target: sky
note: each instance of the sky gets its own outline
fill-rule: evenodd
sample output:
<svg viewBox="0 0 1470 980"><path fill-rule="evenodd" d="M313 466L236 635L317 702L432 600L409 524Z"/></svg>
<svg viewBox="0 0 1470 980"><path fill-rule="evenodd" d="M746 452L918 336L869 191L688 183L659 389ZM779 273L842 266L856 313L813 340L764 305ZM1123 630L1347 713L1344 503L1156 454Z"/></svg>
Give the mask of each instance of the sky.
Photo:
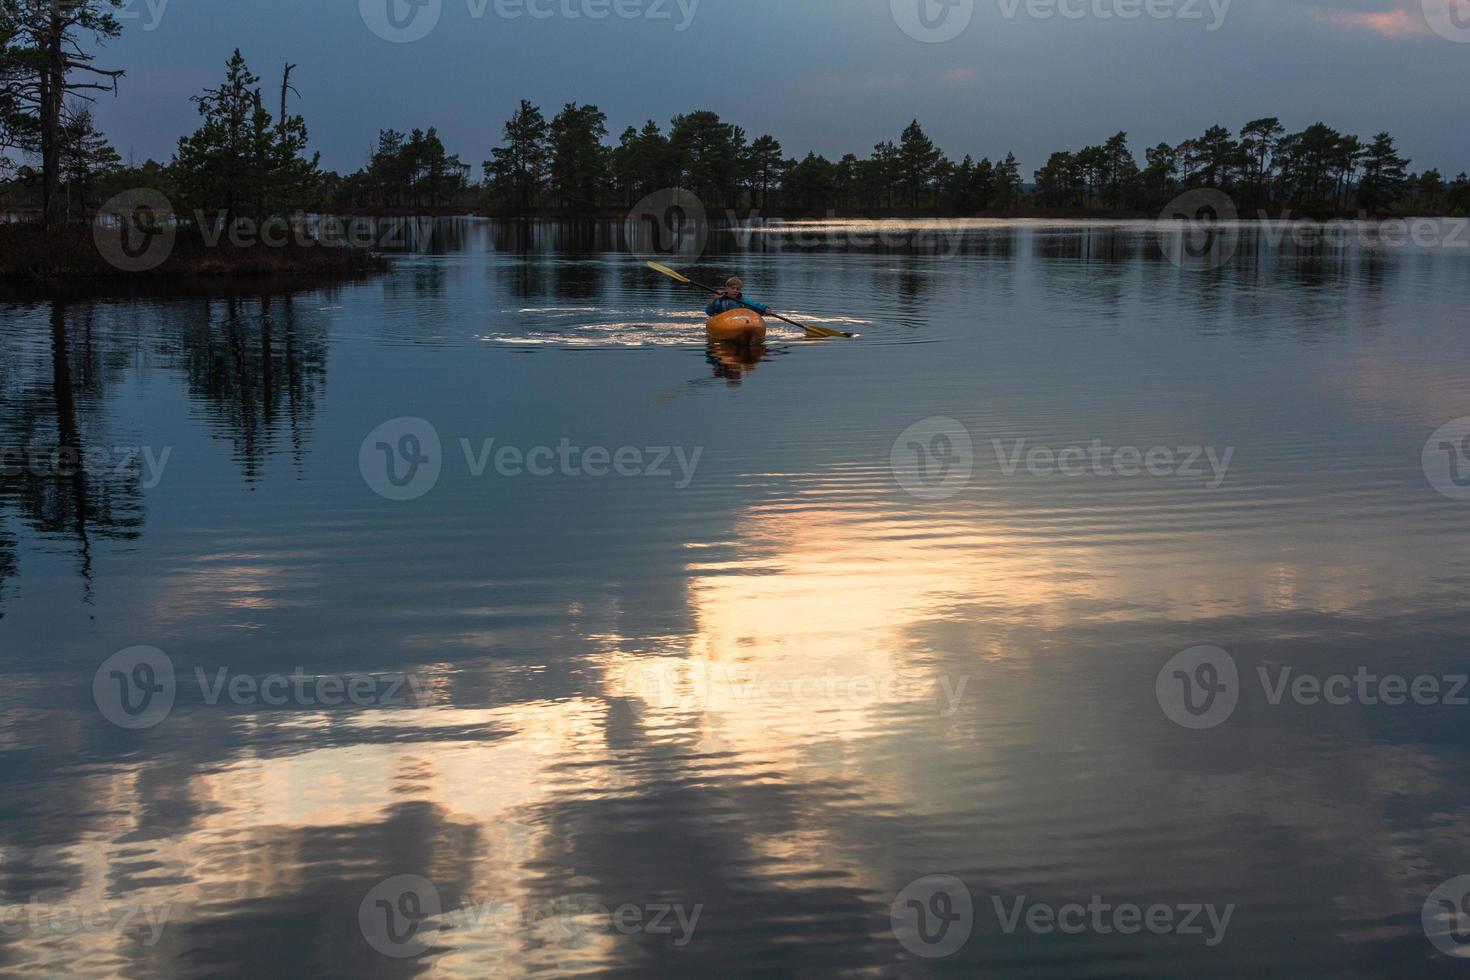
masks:
<svg viewBox="0 0 1470 980"><path fill-rule="evenodd" d="M178 138L198 125L190 96L220 80L226 59L237 45L271 92L286 61L299 66L291 77L323 166L345 172L360 168L379 130L436 126L451 152L480 167L520 99L529 99L551 114L568 101L596 103L608 116L612 139L626 127L701 109L714 110L755 136L769 132L781 141L788 155L866 153L916 118L953 158L1017 155L1026 178L1054 150L1079 148L1125 130L1141 163L1144 147L1275 114L1292 130L1319 121L1365 137L1389 129L1417 170L1435 166L1448 176L1470 168L1470 0L631 0L126 0L123 36L107 44L98 64L127 69L118 95L99 100L98 120L126 160L168 159Z"/></svg>

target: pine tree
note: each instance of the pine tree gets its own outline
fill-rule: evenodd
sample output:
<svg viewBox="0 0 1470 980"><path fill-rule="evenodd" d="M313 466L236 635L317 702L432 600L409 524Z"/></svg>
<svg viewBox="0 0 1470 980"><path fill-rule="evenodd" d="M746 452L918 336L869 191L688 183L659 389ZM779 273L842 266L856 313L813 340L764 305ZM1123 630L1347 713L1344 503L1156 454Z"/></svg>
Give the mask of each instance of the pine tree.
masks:
<svg viewBox="0 0 1470 980"><path fill-rule="evenodd" d="M1014 207L1020 203L1022 190L1022 182L1018 163L1013 153L1008 153L1006 159L997 167L995 180L997 203L1003 207Z"/></svg>
<svg viewBox="0 0 1470 980"><path fill-rule="evenodd" d="M973 186L977 209L984 210L989 208L995 196L995 186L996 174L994 165L987 157L983 157L975 169Z"/></svg>
<svg viewBox="0 0 1470 980"><path fill-rule="evenodd" d="M546 180L549 156L547 145L548 125L540 109L523 99L516 113L505 123L503 145L491 150L492 159L484 164L485 174L504 203L521 213L527 213L537 206Z"/></svg>
<svg viewBox="0 0 1470 980"><path fill-rule="evenodd" d="M915 210L919 208L921 196L936 176L936 170L944 155L924 132L919 122L915 120L902 133L899 151L899 165L901 169L903 187L908 191L910 207Z"/></svg>
<svg viewBox="0 0 1470 980"><path fill-rule="evenodd" d="M609 182L609 152L604 143L607 136L606 117L595 105L580 106L570 102L552 121L548 130L548 145L551 156L549 173L551 190L558 207L583 211L595 208L601 201L604 189Z"/></svg>
<svg viewBox="0 0 1470 980"><path fill-rule="evenodd" d="M96 91L115 91L123 71L96 68L94 55L87 50L82 38L89 37L97 44L120 35L122 27L112 11L123 6L125 0L5 0L0 5L0 37L6 41L0 61L0 139L16 141L41 155L43 211L47 229L57 228L65 222L65 201L61 192L67 97L74 95L86 100Z"/></svg>
<svg viewBox="0 0 1470 980"><path fill-rule="evenodd" d="M248 217L260 222L272 216L285 215L303 206L318 180L318 157L303 158L308 135L301 116L289 116L276 124L265 108L258 77L249 68L237 48L226 66L226 78L220 86L193 98L204 121L196 132L181 139L169 170L185 204L201 209L223 206L222 227L229 227L237 218Z"/></svg>
<svg viewBox="0 0 1470 980"><path fill-rule="evenodd" d="M74 196L78 208L84 216L89 213L89 191L98 182L117 172L122 164L120 156L103 135L96 130L91 110L78 105L69 108L69 118L62 132L62 174L69 198Z"/></svg>
<svg viewBox="0 0 1470 980"><path fill-rule="evenodd" d="M1359 202L1370 214L1391 205L1401 192L1406 181L1406 169L1410 161L1398 156L1394 138L1386 131L1375 136L1373 143L1368 147L1364 158L1362 179L1359 185Z"/></svg>
<svg viewBox="0 0 1470 980"><path fill-rule="evenodd" d="M869 168L869 184L875 208L893 207L893 190L899 179L900 174L899 153L898 147L889 140L875 145Z"/></svg>
<svg viewBox="0 0 1470 980"><path fill-rule="evenodd" d="M778 180L784 157L781 143L769 135L763 135L755 140L748 149L744 163L750 188L752 205L763 210L769 208L771 186Z"/></svg>

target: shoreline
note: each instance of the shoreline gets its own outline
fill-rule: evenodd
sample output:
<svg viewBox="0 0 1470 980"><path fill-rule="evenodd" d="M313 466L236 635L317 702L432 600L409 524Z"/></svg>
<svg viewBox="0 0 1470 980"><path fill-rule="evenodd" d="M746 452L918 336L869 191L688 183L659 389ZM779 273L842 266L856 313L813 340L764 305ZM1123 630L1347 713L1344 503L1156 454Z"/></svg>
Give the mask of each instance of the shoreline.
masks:
<svg viewBox="0 0 1470 980"><path fill-rule="evenodd" d="M933 211L882 210L878 211L802 211L782 209L769 210L726 208L711 212L723 216L710 222L715 227L734 227L754 221L864 221L1049 220L1116 222L1121 221L1169 221L1157 212L1126 210L1018 208L1014 209L991 209L961 214ZM1301 220L1322 222L1343 221L1383 222L1401 220L1465 218L1470 215L1382 212L1371 214L1298 212L1288 208L1243 214L1228 220L1245 224ZM487 210L436 212L378 216L382 217L429 216L462 216L504 221L575 221L580 220L625 221L630 212L606 209L577 213L544 209L523 213Z"/></svg>
<svg viewBox="0 0 1470 980"><path fill-rule="evenodd" d="M864 211L839 209L822 211L787 209L710 208L713 226L728 226L757 221L1046 220L1104 221L1166 221L1160 213L1148 211L1069 208L1027 208L991 209L962 213L929 210L883 209ZM392 219L472 217L498 221L626 221L632 210L604 208L576 211L544 208L520 212L464 206L448 206L333 209L306 213L342 218ZM1450 219L1470 217L1470 213L1395 212L1319 212L1276 207L1242 214L1227 220L1242 223L1266 223L1287 220L1380 222L1431 218ZM0 213L22 218L40 218L37 209L0 208ZM9 227L32 227L29 221L0 221L0 235Z"/></svg>
<svg viewBox="0 0 1470 980"><path fill-rule="evenodd" d="M179 231L159 245L159 254L140 259L119 248L113 257L106 254L92 226L73 226L51 234L35 224L0 224L0 285L51 288L86 284L207 282L300 279L320 283L351 280L385 272L390 264L382 255L370 249L318 243L253 244L241 246L224 240L209 245L195 232Z"/></svg>
<svg viewBox="0 0 1470 980"><path fill-rule="evenodd" d="M160 250L142 261L125 246L135 244L109 240L96 225L75 224L51 234L35 223L13 220L0 223L0 286L49 289L132 284L236 283L246 286L257 281L298 281L304 287L365 278L389 271L390 262L380 239L356 243L313 238L273 241L260 233L248 240L231 241L228 235L206 236L192 226L176 225L141 242L143 251ZM987 211L961 216L932 213L746 212L730 209L707 223L710 231L723 234L827 223L888 223L988 221L1009 222L1059 222L1078 226L1183 222L1141 212L1025 208ZM544 211L523 215L441 208L351 213L330 212L329 217L358 221L396 221L468 218L507 223L623 223L629 215L608 210L573 213ZM1284 225L1313 226L1325 230L1352 226L1367 227L1424 222L1451 222L1461 229L1470 219L1463 215L1340 215L1328 217L1284 211L1273 214L1264 212L1221 220L1220 225L1273 230ZM11 211L12 218L26 213Z"/></svg>

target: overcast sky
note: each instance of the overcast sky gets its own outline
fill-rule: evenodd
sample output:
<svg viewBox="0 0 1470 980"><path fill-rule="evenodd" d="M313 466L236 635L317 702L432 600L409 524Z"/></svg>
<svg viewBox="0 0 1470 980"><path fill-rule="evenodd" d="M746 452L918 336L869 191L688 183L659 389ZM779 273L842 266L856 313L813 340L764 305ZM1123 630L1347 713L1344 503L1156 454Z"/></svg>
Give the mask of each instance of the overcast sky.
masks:
<svg viewBox="0 0 1470 980"><path fill-rule="evenodd" d="M127 69L119 98L102 97L99 120L125 157L168 159L178 136L197 125L189 96L218 81L234 46L273 89L286 60L300 65L293 77L313 140L329 169L356 170L379 129L437 126L450 149L478 167L521 97L553 111L567 101L594 102L607 113L613 138L626 126L709 108L756 135L769 132L792 154L866 152L917 117L951 157L1017 154L1027 178L1052 150L1077 148L1125 129L1140 163L1144 146L1190 138L1216 122L1236 129L1249 119L1276 114L1292 129L1318 121L1365 136L1390 129L1417 169L1433 166L1452 174L1470 168L1470 0L658 0L128 0L123 37L110 43L99 64ZM1445 13L1446 2L1464 5L1459 20Z"/></svg>

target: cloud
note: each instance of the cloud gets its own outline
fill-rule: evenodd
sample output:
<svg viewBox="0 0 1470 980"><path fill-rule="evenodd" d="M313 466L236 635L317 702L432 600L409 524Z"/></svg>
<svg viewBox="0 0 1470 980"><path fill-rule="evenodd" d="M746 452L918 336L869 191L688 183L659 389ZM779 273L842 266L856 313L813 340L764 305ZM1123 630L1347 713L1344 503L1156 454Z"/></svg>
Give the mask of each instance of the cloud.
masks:
<svg viewBox="0 0 1470 980"><path fill-rule="evenodd" d="M1369 5L1388 9L1348 10L1315 3L1311 7L1314 18L1321 21L1370 32L1379 36L1396 39L1423 36L1431 33L1421 0L1390 0L1386 5L1381 2Z"/></svg>
<svg viewBox="0 0 1470 980"><path fill-rule="evenodd" d="M963 67L951 69L945 72L943 76L946 81L953 83L968 83L974 81L976 77L976 73L973 68Z"/></svg>

